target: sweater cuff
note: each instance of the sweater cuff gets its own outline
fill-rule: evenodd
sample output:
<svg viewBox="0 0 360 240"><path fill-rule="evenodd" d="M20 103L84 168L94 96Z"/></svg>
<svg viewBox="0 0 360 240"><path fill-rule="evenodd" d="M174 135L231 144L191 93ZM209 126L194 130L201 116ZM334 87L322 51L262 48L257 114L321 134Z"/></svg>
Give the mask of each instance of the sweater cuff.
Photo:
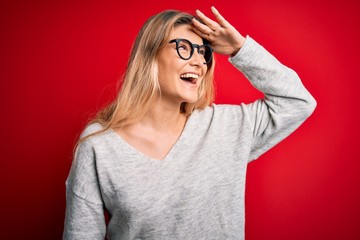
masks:
<svg viewBox="0 0 360 240"><path fill-rule="evenodd" d="M252 57L255 53L256 52L255 49L257 49L257 44L255 40L248 35L247 34L246 39L243 45L237 53L233 57L229 57L229 62L238 67L240 67L246 65L249 60L253 58Z"/></svg>

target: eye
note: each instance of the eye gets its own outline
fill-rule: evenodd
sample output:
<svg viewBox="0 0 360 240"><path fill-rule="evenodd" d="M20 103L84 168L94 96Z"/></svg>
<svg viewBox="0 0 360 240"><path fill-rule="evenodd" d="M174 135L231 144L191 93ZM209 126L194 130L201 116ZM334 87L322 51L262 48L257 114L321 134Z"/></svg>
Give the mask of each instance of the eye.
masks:
<svg viewBox="0 0 360 240"><path fill-rule="evenodd" d="M180 43L178 47L179 50L188 51L189 49L189 47L185 44Z"/></svg>
<svg viewBox="0 0 360 240"><path fill-rule="evenodd" d="M202 48L199 49L199 54L203 56L205 56L206 52L206 49Z"/></svg>

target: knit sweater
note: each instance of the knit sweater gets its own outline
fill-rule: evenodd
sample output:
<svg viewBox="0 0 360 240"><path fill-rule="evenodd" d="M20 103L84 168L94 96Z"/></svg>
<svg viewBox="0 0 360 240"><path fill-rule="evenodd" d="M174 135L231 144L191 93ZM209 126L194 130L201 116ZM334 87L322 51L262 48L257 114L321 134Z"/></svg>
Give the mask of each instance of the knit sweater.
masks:
<svg viewBox="0 0 360 240"><path fill-rule="evenodd" d="M230 105L213 105L201 110L195 110L188 119L180 137L163 160L154 160L138 151L124 140L115 131L110 130L90 138L79 145L67 182L67 205L63 239L104 239L105 235L110 239L151 239L156 240L183 239L244 239L244 195L247 164L261 155L295 130L313 111L316 105L315 100L304 87L296 73L282 64L251 38L247 37L245 43L238 53L228 60L243 73L255 87L264 93L265 97L250 104ZM82 137L101 129L100 124L91 124L84 130ZM110 215L107 227L104 218L104 208Z"/></svg>

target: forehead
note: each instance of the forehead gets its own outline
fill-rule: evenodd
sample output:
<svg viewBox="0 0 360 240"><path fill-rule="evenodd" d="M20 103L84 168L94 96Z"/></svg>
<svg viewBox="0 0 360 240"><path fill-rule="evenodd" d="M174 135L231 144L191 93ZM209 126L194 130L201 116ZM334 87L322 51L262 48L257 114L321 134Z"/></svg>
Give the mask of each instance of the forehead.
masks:
<svg viewBox="0 0 360 240"><path fill-rule="evenodd" d="M186 24L184 25L180 25L175 27L171 34L171 39L182 38L187 39L193 43L199 44L199 45L203 44L203 39L192 30L191 25Z"/></svg>

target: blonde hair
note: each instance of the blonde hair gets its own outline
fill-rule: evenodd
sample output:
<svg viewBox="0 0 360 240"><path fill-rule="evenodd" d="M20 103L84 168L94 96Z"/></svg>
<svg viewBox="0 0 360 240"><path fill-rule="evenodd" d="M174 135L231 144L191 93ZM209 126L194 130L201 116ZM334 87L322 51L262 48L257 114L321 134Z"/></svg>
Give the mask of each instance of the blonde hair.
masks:
<svg viewBox="0 0 360 240"><path fill-rule="evenodd" d="M115 100L99 112L96 116L89 124L94 123L99 123L103 126L102 130L89 135L79 140L80 142L85 139L92 136L103 132L109 129L118 129L138 121L146 114L161 94L158 80L157 53L168 43L171 32L177 26L191 23L193 16L187 13L171 10L167 10L151 17L144 24L137 36L130 55L126 72L123 78L122 86ZM213 81L214 63L214 59L208 65L208 70L198 90L198 100L194 103L183 103L179 111L188 116L196 109L202 109L212 104L214 97L214 85ZM204 43L207 40L203 39Z"/></svg>

